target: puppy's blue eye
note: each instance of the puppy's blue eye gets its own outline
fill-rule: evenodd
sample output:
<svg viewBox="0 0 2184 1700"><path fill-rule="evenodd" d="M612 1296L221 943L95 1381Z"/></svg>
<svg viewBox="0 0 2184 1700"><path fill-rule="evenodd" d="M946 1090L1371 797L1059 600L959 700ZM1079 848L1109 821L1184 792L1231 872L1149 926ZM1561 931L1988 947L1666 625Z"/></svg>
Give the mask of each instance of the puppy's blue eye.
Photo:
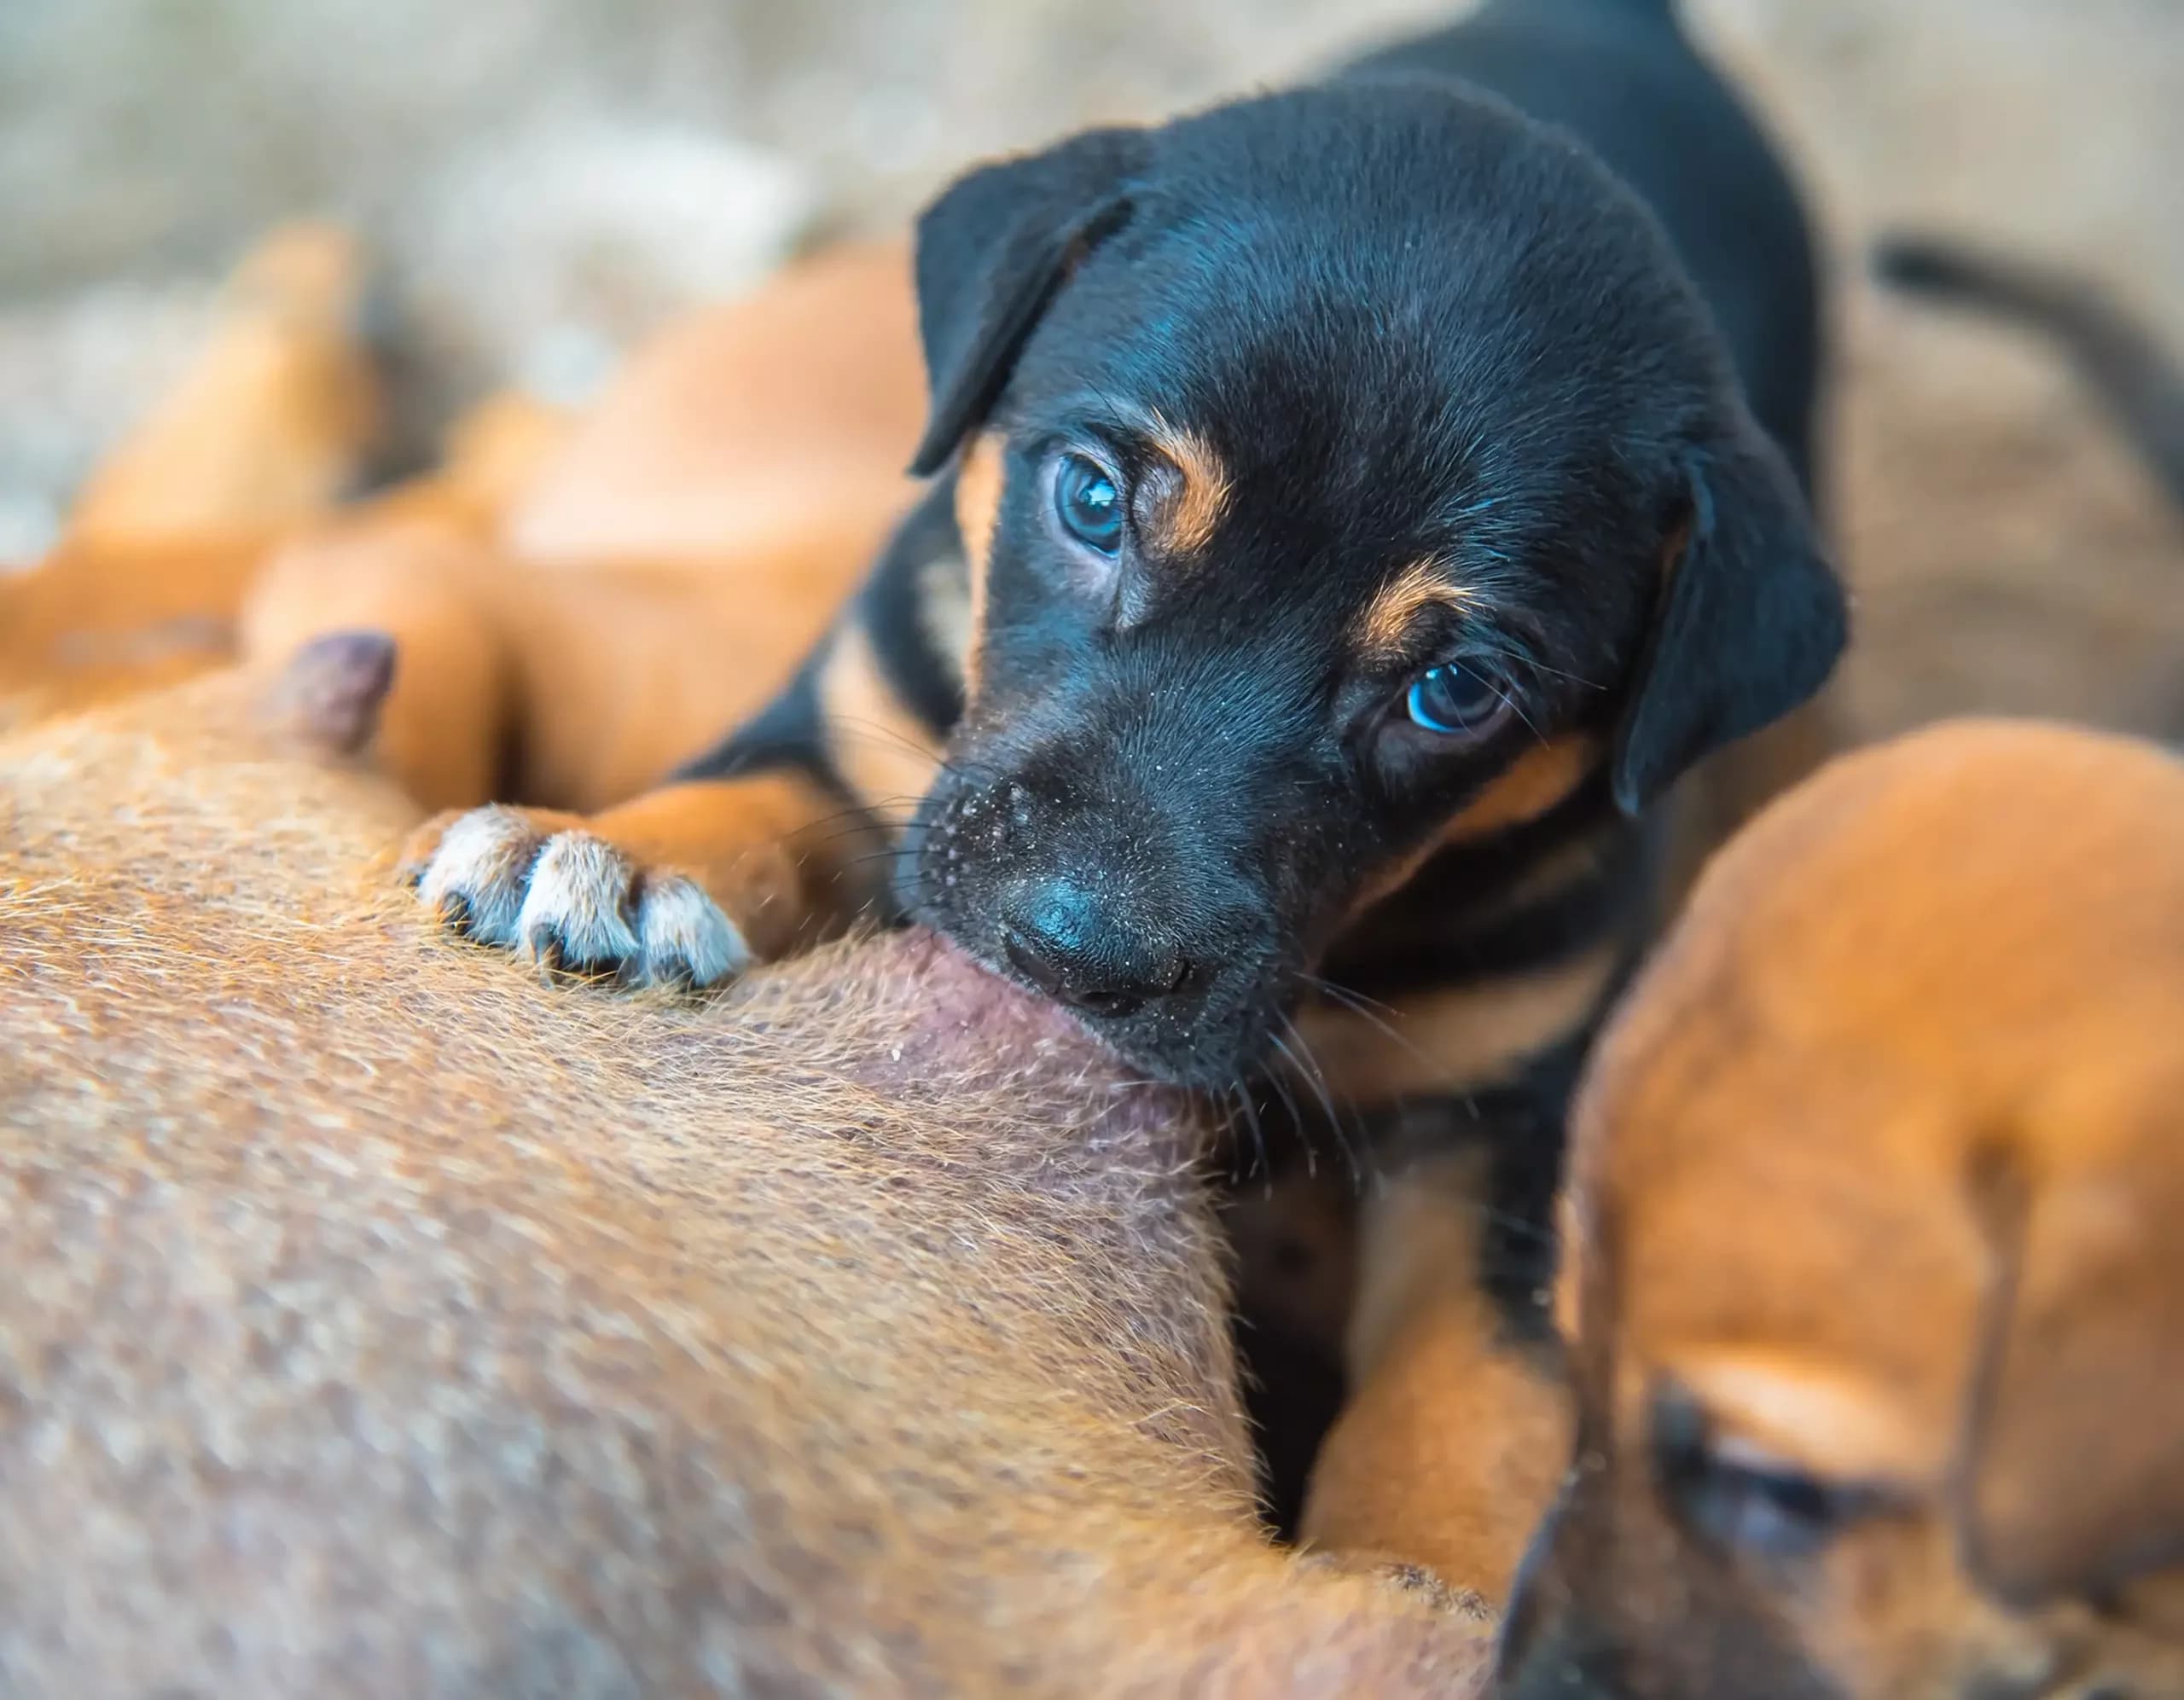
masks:
<svg viewBox="0 0 2184 1700"><path fill-rule="evenodd" d="M1113 554L1119 549L1124 523L1122 495L1114 479L1095 461L1082 455L1066 454L1060 460L1056 480L1054 500L1057 514L1066 532L1101 554Z"/></svg>
<svg viewBox="0 0 2184 1700"><path fill-rule="evenodd" d="M1493 683L1474 672L1453 664L1435 666L1420 676L1409 687L1404 705L1412 722L1427 731L1443 735L1478 737L1498 724L1507 705L1504 695Z"/></svg>

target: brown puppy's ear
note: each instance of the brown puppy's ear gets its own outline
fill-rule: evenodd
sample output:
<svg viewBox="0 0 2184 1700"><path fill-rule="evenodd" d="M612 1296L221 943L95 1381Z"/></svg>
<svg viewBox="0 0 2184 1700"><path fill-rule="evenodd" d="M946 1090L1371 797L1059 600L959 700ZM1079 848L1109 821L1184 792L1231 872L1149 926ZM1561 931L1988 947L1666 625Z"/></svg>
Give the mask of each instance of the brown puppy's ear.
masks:
<svg viewBox="0 0 2184 1700"><path fill-rule="evenodd" d="M938 471L992 404L1026 338L1072 266L1129 218L1128 177L1145 152L1143 131L1114 129L1083 132L1047 151L981 167L956 182L921 216L916 235L915 279L931 401L928 423L909 470L921 478Z"/></svg>
<svg viewBox="0 0 2184 1700"><path fill-rule="evenodd" d="M1993 1235L2003 1251L1972 1395L1957 1517L1966 1570L1992 1596L2020 1610L2059 1598L2099 1599L2155 1572L2184 1565L2184 1174L2163 1153L2175 1179L2125 1183L2115 1170L2024 1201ZM2138 1166L2158 1176L2164 1163Z"/></svg>
<svg viewBox="0 0 2184 1700"><path fill-rule="evenodd" d="M1843 589L1821 549L1805 504L1784 457L1745 415L1716 442L1687 455L1688 531L1680 561L1672 563L1617 737L1611 769L1616 801L1628 815L1640 813L1693 764L1716 749L1769 724L1807 700L1826 682L1847 639L1847 612Z"/></svg>

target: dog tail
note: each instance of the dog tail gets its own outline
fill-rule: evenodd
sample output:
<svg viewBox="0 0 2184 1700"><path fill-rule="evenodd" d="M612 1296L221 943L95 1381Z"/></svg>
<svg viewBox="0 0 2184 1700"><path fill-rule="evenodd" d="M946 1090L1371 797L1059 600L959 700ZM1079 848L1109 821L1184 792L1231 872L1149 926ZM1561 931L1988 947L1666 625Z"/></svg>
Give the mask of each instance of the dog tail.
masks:
<svg viewBox="0 0 2184 1700"><path fill-rule="evenodd" d="M1884 237L1873 250L1873 270L1883 282L1902 292L1980 312L2041 334L2061 349L2181 508L2184 508L2184 363L2100 288L2085 278L2024 259L1993 253L1931 235L1901 234Z"/></svg>

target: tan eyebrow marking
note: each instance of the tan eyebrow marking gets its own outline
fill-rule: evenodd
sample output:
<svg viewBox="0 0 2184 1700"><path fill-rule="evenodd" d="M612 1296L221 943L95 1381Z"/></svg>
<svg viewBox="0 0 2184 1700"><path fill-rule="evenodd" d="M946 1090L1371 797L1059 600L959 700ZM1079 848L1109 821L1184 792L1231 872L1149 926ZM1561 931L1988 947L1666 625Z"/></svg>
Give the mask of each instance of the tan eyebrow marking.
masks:
<svg viewBox="0 0 2184 1700"><path fill-rule="evenodd" d="M1721 1430L1723 1448L1761 1459L1774 1459L1831 1477L1931 1479L1947 1468L1947 1448L1920 1421L1911 1401L1823 1356L1728 1345L1670 1352L1664 1366L1698 1400Z"/></svg>
<svg viewBox="0 0 2184 1700"><path fill-rule="evenodd" d="M1427 560L1413 563L1380 589L1359 619L1352 633L1356 647L1364 656L1386 658L1399 654L1407 632L1418 615L1431 606L1461 609L1473 601L1471 591L1446 579L1437 562Z"/></svg>
<svg viewBox="0 0 2184 1700"><path fill-rule="evenodd" d="M1231 496L1231 480L1218 453L1206 438L1153 414L1145 417L1147 434L1162 461L1144 473L1139 488L1143 507L1138 519L1148 542L1160 554L1184 557L1204 550L1210 543Z"/></svg>

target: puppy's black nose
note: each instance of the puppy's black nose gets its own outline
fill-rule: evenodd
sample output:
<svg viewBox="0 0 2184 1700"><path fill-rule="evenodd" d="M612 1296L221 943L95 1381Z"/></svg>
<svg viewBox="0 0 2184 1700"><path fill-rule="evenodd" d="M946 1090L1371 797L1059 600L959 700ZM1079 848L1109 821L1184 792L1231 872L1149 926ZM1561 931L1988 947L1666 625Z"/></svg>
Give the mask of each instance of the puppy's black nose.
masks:
<svg viewBox="0 0 2184 1700"><path fill-rule="evenodd" d="M1176 990L1186 977L1188 965L1175 948L1157 943L1125 924L1081 886L1062 878L1026 890L1002 916L1003 951L1017 970L1047 995L1089 1014L1118 1017L1131 1012L1150 999Z"/></svg>

